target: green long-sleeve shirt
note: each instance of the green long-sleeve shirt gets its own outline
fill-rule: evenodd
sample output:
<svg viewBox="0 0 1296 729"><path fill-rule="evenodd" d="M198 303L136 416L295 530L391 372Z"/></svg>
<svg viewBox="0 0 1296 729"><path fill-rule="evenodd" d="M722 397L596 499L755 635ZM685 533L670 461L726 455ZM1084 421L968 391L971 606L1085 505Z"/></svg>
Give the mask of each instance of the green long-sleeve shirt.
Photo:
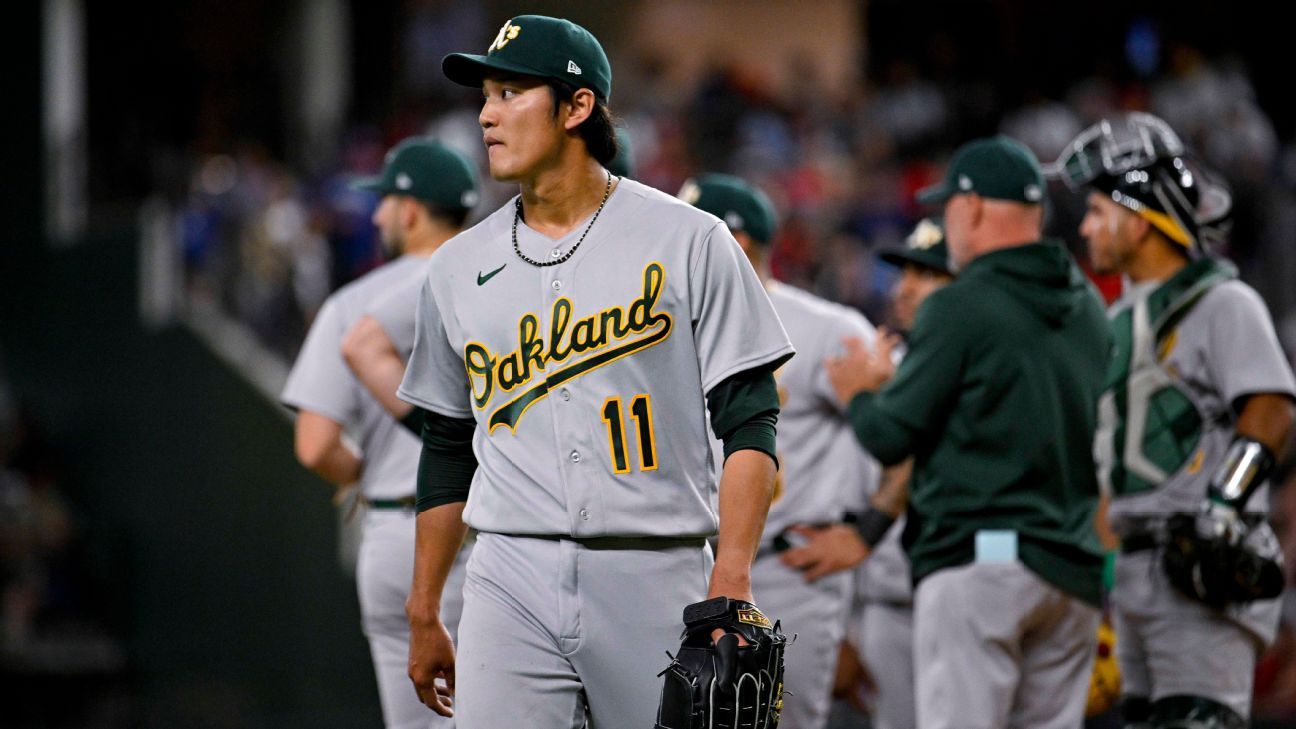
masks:
<svg viewBox="0 0 1296 729"><path fill-rule="evenodd" d="M938 569L972 563L976 532L988 529L1017 531L1019 560L1046 580L1074 596L1096 604L1099 599L1102 558L1092 527L1098 493L1092 452L1097 406L1110 349L1110 334L1101 303L1066 251L1058 242L1045 241L982 255L970 263L954 282L931 295L919 309L906 354L893 379L876 394L861 394L850 403L849 414L860 442L877 458L888 465L914 455L915 465L905 542L912 564L915 583Z"/></svg>

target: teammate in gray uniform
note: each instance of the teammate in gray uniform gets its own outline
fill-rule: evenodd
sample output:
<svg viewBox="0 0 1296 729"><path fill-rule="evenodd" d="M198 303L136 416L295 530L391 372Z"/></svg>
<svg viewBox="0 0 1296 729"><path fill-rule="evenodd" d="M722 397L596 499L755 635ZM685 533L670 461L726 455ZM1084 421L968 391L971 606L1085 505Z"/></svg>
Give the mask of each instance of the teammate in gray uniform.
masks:
<svg viewBox="0 0 1296 729"><path fill-rule="evenodd" d="M344 334L376 301L386 297L403 297L411 311L424 278L429 254L459 230L476 197L476 180L466 160L433 140L413 137L389 152L381 176L358 184L385 195L373 218L386 248L400 257L336 291L325 303L313 323L281 396L284 403L296 409L295 442L298 460L324 478L338 484L359 483L365 510L356 576L364 633L369 641L385 724L389 729L454 725L422 706L407 677L409 628L403 611L413 572L414 526L414 490L420 442L396 421L348 370L341 351ZM447 588L446 623L453 630L458 618L461 588ZM358 441L358 452L345 443L344 432ZM452 585L462 584L462 565L450 580Z"/></svg>
<svg viewBox="0 0 1296 729"><path fill-rule="evenodd" d="M1209 257L1203 245L1228 201L1227 195L1198 170L1175 133L1161 120L1146 113L1108 118L1080 134L1054 168L1071 186L1088 191L1088 210L1081 227L1096 271L1123 273L1127 290L1109 311L1117 348L1102 401L1096 447L1100 481L1112 495L1109 518L1121 541L1112 595L1127 726L1199 729L1245 726L1250 707L1255 660L1275 634L1280 612L1278 599L1210 605L1177 591L1161 561L1175 552L1167 533L1177 518L1208 537L1240 541L1262 558L1276 556L1273 533L1265 520L1269 497L1263 485L1273 460L1281 455L1292 427L1295 384L1263 302L1227 262ZM1191 590L1212 583L1210 564L1193 573ZM1227 582L1243 581L1238 573L1223 575Z"/></svg>
<svg viewBox="0 0 1296 729"><path fill-rule="evenodd" d="M891 484L883 489L898 494L897 505L886 510L898 519L859 568L856 610L850 630L853 647L872 679L874 687L871 715L875 729L913 729L916 725L914 694L912 587L909 562L899 541L904 527L903 504L912 464L907 463L888 470L886 480ZM919 308L927 296L950 282L953 277L943 230L938 219L924 218L906 238L904 247L880 252L879 259L901 268L892 292L892 323L902 335L911 329ZM902 357L904 349L901 345L895 351Z"/></svg>
<svg viewBox="0 0 1296 729"><path fill-rule="evenodd" d="M437 251L421 296L415 346L399 396L425 410L414 591L411 598L412 674L426 704L446 714L453 708L432 679L445 677L460 727L647 727L655 718L666 651L679 647L682 607L712 596L751 600L750 569L775 483L774 426L779 404L772 372L794 352L759 281L723 222L642 184L613 177L604 166L617 152L607 105L612 77L605 53L591 34L567 20L520 15L504 25L484 56L453 54L442 62L449 79L484 90L480 118L493 178L520 183L520 196ZM437 614L436 600L466 524L479 532L466 579L457 656ZM720 433L727 457L719 491L719 517L710 506L715 484L708 434ZM719 529L714 559L705 542Z"/></svg>
<svg viewBox="0 0 1296 729"><path fill-rule="evenodd" d="M791 696L785 699L780 726L786 729L819 729L827 722L836 650L844 635L853 584L851 556L839 550L829 550L826 556L842 562L830 565L814 562L788 564L783 560L792 544L808 541L833 524L842 524L848 502L860 504L874 487L879 467L858 444L828 381L822 364L846 336L871 341L874 327L859 313L773 279L765 255L777 227L775 210L765 195L738 177L711 173L687 181L678 197L724 220L753 265L799 355L776 373L781 405L777 444L782 468L776 494L766 522L764 539L752 569L752 588L763 609L780 618L785 631L798 637L785 651L785 686Z"/></svg>

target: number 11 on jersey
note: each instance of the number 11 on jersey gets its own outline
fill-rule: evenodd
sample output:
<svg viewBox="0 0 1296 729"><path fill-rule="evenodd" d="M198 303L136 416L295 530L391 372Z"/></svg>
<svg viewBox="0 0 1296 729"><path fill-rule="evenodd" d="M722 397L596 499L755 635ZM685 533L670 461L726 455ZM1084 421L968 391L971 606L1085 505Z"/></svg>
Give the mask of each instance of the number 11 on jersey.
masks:
<svg viewBox="0 0 1296 729"><path fill-rule="evenodd" d="M615 395L604 401L601 414L608 431L610 453L614 472L618 474L630 473L630 468L626 436L626 426L621 398ZM638 438L639 471L651 471L657 469L657 462L650 396L646 394L639 394L632 399L629 408Z"/></svg>

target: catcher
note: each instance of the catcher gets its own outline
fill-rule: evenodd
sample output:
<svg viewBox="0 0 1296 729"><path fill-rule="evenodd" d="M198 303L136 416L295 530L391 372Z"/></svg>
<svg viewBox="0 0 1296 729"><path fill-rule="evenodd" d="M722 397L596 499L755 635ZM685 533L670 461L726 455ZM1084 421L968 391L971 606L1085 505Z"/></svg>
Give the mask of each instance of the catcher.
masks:
<svg viewBox="0 0 1296 729"><path fill-rule="evenodd" d="M1247 727L1256 657L1275 636L1282 583L1276 539L1266 520L1266 482L1291 433L1296 384L1278 343L1270 316L1256 291L1239 281L1231 264L1207 255L1207 244L1221 233L1231 201L1226 191L1203 174L1172 129L1155 116L1137 113L1103 120L1080 134L1051 171L1073 188L1088 191L1087 212L1080 229L1097 272L1119 272L1128 278L1127 290L1109 311L1115 346L1100 410L1095 449L1101 486L1112 495L1110 519L1121 540L1112 599L1124 696L1122 710L1127 727L1206 729Z"/></svg>

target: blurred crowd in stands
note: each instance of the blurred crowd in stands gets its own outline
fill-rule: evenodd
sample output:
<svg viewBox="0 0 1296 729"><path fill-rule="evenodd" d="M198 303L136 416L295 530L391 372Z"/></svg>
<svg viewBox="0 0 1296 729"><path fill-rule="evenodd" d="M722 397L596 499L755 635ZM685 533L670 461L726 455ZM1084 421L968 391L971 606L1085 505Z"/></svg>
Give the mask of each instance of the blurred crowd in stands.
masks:
<svg viewBox="0 0 1296 729"><path fill-rule="evenodd" d="M913 191L937 179L951 150L973 136L1001 132L1024 141L1044 163L1057 159L1067 141L1103 115L1120 110L1147 109L1165 118L1206 163L1230 182L1234 196L1233 236L1223 251L1268 300L1289 355L1296 354L1296 299L1289 295L1291 276L1281 265L1296 234L1296 140L1281 138L1258 101L1244 68L1226 58L1209 58L1190 45L1168 47L1156 73L1096 75L1078 80L1059 99L1029 94L1021 106L1004 109L988 103L985 85L937 82L903 59L891 62L848 94L833 95L820 86L809 68L794 89L772 89L761 76L741 67L714 67L693 89L664 88L650 58L620 68L614 108L630 138L633 177L673 195L690 175L706 171L733 172L756 182L770 194L782 216L782 228L773 246L772 265L777 278L862 310L873 322L887 322L887 293L896 272L875 261L874 250L899 243L924 212L913 201ZM349 179L379 170L385 150L409 133L429 133L477 158L487 179L472 95L423 103L424 118L404 116L387 127L357 126L346 134L330 172L307 178L250 141L193 161L187 190L174 196L176 241L182 246L188 294L211 301L252 329L267 347L287 359L294 355L316 310L331 291L378 265L383 257L369 216L377 202L371 194L349 188ZM1285 631L1258 668L1256 719L1296 718L1296 591L1288 590ZM1051 190L1050 234L1066 239L1083 262L1083 250L1076 231L1084 203L1059 187ZM1289 574L1296 563L1296 474L1275 492L1275 522L1285 544ZM513 191L489 181L474 220L496 209ZM1119 282L1100 281L1104 294L1115 295ZM1128 63L1140 62L1135 47Z"/></svg>
<svg viewBox="0 0 1296 729"><path fill-rule="evenodd" d="M23 727L88 726L119 709L113 694L126 667L126 652L113 623L116 602L105 598L104 586L114 577L102 554L91 554L70 496L57 439L49 438L13 394L0 360L0 688L6 726ZM77 700L68 702L69 691L76 692Z"/></svg>
<svg viewBox="0 0 1296 729"><path fill-rule="evenodd" d="M1279 138L1243 69L1180 44L1169 51L1165 73L1143 82L1093 76L1076 82L1061 100L1035 96L1016 109L998 110L979 102L976 84L943 85L922 76L911 62L895 61L845 99L819 89L810 69L794 90L783 92L763 84L760 76L742 68L715 68L692 90L657 88L651 59L627 70L629 93L619 93L616 110L627 132L636 179L673 194L691 174L721 169L758 182L772 196L784 219L773 253L774 272L781 279L858 308L875 321L885 321L886 295L893 272L875 263L872 250L897 243L924 212L913 203L912 192L937 177L950 150L972 136L1000 131L1023 141L1046 163L1056 159L1068 140L1102 115L1124 109L1148 109L1168 120L1205 162L1228 180L1234 192L1234 233L1225 251L1270 302L1289 352L1296 352L1296 324L1280 280L1266 280L1266 260L1279 257L1296 232L1296 145ZM474 106L469 100L461 105L435 104L421 122L404 116L388 128L361 125L346 133L331 172L307 178L272 157L254 142L237 143L229 151L195 159L176 221L191 294L218 301L227 312L251 326L266 344L286 357L293 355L316 308L331 291L382 262L382 254L369 218L377 200L369 193L350 189L347 180L379 169L384 151L408 133L430 133L478 159L485 168ZM1053 189L1049 231L1081 250L1076 230L1083 202L1059 187ZM489 184L477 217L494 210L511 193L505 186Z"/></svg>

